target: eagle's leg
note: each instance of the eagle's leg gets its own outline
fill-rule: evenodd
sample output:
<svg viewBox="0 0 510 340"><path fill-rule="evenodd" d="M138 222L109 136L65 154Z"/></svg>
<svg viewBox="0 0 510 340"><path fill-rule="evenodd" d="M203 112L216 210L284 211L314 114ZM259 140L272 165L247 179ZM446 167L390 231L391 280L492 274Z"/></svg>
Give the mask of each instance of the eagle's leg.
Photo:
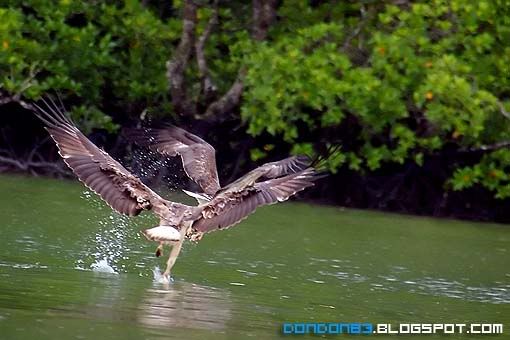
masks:
<svg viewBox="0 0 510 340"><path fill-rule="evenodd" d="M173 246L171 251L167 262L167 266L165 271L163 274L164 277L170 278L170 272L172 268L175 263L178 256L181 250L184 239L186 234L187 228L187 227L182 226L180 232L180 240L176 242Z"/></svg>
<svg viewBox="0 0 510 340"><path fill-rule="evenodd" d="M170 277L170 272L180 252L182 246L183 240L181 240L176 242L173 246L168 259L166 269L162 276L164 276L168 278Z"/></svg>

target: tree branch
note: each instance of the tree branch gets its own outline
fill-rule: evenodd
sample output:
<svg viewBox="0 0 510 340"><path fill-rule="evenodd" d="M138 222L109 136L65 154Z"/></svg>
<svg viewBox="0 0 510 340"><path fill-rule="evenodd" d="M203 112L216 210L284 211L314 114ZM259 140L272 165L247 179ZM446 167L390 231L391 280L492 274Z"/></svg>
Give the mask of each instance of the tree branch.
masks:
<svg viewBox="0 0 510 340"><path fill-rule="evenodd" d="M360 19L357 26L355 28L347 37L344 42L342 47L344 50L349 48L351 44L352 40L354 40L361 32L365 25L367 21L367 11L364 4L361 4L360 9ZM359 45L358 48L360 47Z"/></svg>
<svg viewBox="0 0 510 340"><path fill-rule="evenodd" d="M241 67L236 79L228 91L220 98L209 105L202 117L208 119L215 117L221 116L231 111L240 104L244 87L244 83L243 81L246 74L246 69ZM277 0L253 0L252 7L252 37L254 40L261 41L267 38L268 31L270 27L276 19L276 10Z"/></svg>
<svg viewBox="0 0 510 340"><path fill-rule="evenodd" d="M510 147L510 141L500 141L502 142L497 142L493 144L483 145L482 145L475 147L465 148L458 150L461 152L482 152L493 151L507 147Z"/></svg>
<svg viewBox="0 0 510 340"><path fill-rule="evenodd" d="M195 46L196 55L199 74L201 81L201 93L203 93L206 102L209 102L209 99L213 97L217 89L210 76L204 51L206 43L213 29L218 23L218 0L214 0L214 5L213 12L202 35L198 39Z"/></svg>
<svg viewBox="0 0 510 340"><path fill-rule="evenodd" d="M184 85L184 72L191 56L195 38L195 31L197 19L197 5L191 0L186 0L184 5L183 14L183 29L180 42L176 50L172 59L167 62L167 76L170 86L170 92L172 99L172 103L177 114L192 115L195 113L195 109L188 97Z"/></svg>
<svg viewBox="0 0 510 340"><path fill-rule="evenodd" d="M0 93L0 106L3 105L14 102L18 104L24 108L28 110L35 111L35 107L31 104L22 100L20 95L19 93L14 95L7 95L4 93Z"/></svg>
<svg viewBox="0 0 510 340"><path fill-rule="evenodd" d="M23 161L14 159L8 157L0 156L0 162L9 166L14 167L20 170L25 171L29 171L35 168L40 168L52 171L65 176L70 176L71 172L67 170L63 167L55 163L40 161L39 162L33 161Z"/></svg>
<svg viewBox="0 0 510 340"><path fill-rule="evenodd" d="M510 119L510 113L507 111L506 111L504 106L502 102L498 101L497 100L497 104L500 110L500 112L505 118Z"/></svg>
<svg viewBox="0 0 510 340"><path fill-rule="evenodd" d="M210 36L212 31L218 20L218 0L214 0L214 10L202 35L196 40L195 32L197 21L197 5L191 0L186 0L184 5L183 18L183 29L180 42L172 59L167 62L167 76L170 86L170 93L175 111L179 114L186 115L192 115L200 119L209 119L213 117L218 117L231 111L240 104L244 86L243 81L246 71L245 67L241 67L235 80L229 90L220 98L210 104L201 116L196 115L197 105L191 101L186 92L184 84L185 77L184 72L191 57L193 44L194 45L199 73L201 80L201 91L204 95L207 103L217 89L211 79L204 51L206 43ZM259 41L266 39L269 28L276 18L276 10L277 0L253 0L252 27L252 39Z"/></svg>
<svg viewBox="0 0 510 340"><path fill-rule="evenodd" d="M222 115L229 112L237 106L239 105L242 96L244 85L243 81L246 73L245 69L242 67L236 79L229 90L220 98L216 101L210 104L202 118L211 118L215 116Z"/></svg>
<svg viewBox="0 0 510 340"><path fill-rule="evenodd" d="M273 23L276 18L276 8L277 0L253 0L253 11L252 36L255 40L260 41L265 40L267 36L269 28Z"/></svg>

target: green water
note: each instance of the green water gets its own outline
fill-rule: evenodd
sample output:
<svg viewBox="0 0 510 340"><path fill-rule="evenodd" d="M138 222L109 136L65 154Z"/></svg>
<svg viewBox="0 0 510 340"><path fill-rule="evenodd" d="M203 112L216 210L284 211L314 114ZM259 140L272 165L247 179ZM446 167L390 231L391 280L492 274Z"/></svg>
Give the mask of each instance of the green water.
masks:
<svg viewBox="0 0 510 340"><path fill-rule="evenodd" d="M510 226L418 218L290 203L262 208L236 228L207 235L198 245L186 244L173 271L175 281L169 285L158 283L154 276L155 267L164 268L164 259L154 257L155 245L147 242L137 231L156 224L150 214L131 219L119 216L90 194L77 182L0 175L0 339L155 339L159 338L224 339L267 339L281 337L282 322L310 322L433 323L504 323L504 334L497 339L509 338L510 332ZM104 259L117 273L111 274L91 270ZM467 338L466 334L448 338ZM304 336L285 336L290 339Z"/></svg>

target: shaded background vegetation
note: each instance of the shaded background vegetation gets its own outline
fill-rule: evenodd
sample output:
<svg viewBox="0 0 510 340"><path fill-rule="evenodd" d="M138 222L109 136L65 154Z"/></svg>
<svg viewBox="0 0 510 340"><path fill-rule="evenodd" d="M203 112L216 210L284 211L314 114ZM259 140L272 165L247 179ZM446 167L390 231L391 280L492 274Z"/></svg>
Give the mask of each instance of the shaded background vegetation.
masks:
<svg viewBox="0 0 510 340"><path fill-rule="evenodd" d="M124 127L157 124L167 120L201 135L217 148L220 178L223 185L257 164L281 158L289 153L326 154L332 147L341 146L326 162L332 174L307 195L311 199L353 207L382 209L422 214L502 221L509 221L510 168L510 0L361 1L157 1L115 1L99 2L2 0L0 10L0 170L68 176L44 130L30 112L30 103L49 93L58 93L78 125L98 144L136 170L143 156L121 134ZM170 170L140 172L146 180L153 183L179 169L170 165Z"/></svg>

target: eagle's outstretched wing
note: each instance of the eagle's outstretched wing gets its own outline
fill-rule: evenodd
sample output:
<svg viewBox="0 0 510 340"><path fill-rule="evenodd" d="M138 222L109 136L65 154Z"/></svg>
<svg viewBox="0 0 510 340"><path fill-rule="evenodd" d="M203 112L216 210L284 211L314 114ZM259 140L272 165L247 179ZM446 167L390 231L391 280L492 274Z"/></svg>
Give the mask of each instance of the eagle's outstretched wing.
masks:
<svg viewBox="0 0 510 340"><path fill-rule="evenodd" d="M152 210L161 217L170 222L179 221L181 216L189 207L182 204L166 201L141 182L141 180L133 175L107 153L96 146L84 135L55 103L50 98L51 104L43 100L47 109L35 104L34 105L37 109L36 114L45 124L47 130L55 142L64 161L84 184L100 196L110 207L123 214L131 216L137 215L143 210Z"/></svg>
<svg viewBox="0 0 510 340"><path fill-rule="evenodd" d="M316 170L312 168L308 168L301 171L285 176L256 183L252 186L247 187L238 192L227 192L218 194L202 211L202 217L195 221L191 231L188 235L191 239L199 239L203 233L230 227L240 222L250 214L255 211L257 207L284 201L293 195L302 190L313 185L314 180L318 178Z"/></svg>
<svg viewBox="0 0 510 340"><path fill-rule="evenodd" d="M310 166L311 162L309 157L302 155L293 156L274 162L266 163L252 170L243 176L226 186L222 191L228 191L232 192L236 191L240 191L247 187L252 185L257 182L261 178L270 179L279 177L299 172L304 170Z"/></svg>
<svg viewBox="0 0 510 340"><path fill-rule="evenodd" d="M206 194L212 196L218 192L220 188L216 165L215 150L212 146L199 137L181 128L169 124L168 127L160 129L151 128L141 129L133 129L127 130L128 136L134 140L138 145L147 147L156 152L169 156L181 155L184 169L189 178L196 182Z"/></svg>

